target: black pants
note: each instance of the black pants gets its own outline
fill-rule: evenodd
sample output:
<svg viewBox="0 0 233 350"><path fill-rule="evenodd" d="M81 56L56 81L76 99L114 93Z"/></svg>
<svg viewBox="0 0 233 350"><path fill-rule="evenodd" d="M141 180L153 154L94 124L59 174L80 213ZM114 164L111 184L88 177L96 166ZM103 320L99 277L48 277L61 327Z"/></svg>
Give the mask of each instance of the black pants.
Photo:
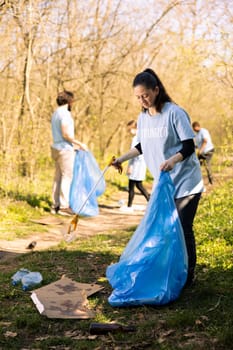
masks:
<svg viewBox="0 0 233 350"><path fill-rule="evenodd" d="M193 230L193 223L196 212L201 195L201 193L181 198L175 199L176 206L178 211L179 217L183 228L186 246L188 258L188 275L186 285L190 284L194 278L194 274L196 263L196 247L195 238Z"/></svg>
<svg viewBox="0 0 233 350"><path fill-rule="evenodd" d="M128 207L131 207L132 205L135 193L134 189L136 185L137 188L146 199L148 202L150 197L150 196L145 188L142 183L142 181L130 180L129 181L129 188L128 203Z"/></svg>
<svg viewBox="0 0 233 350"><path fill-rule="evenodd" d="M207 152L208 153L198 155L198 158L200 162L200 164L205 166L207 174L208 179L210 184L214 183L213 182L213 179L211 166L211 162L214 151L214 149Z"/></svg>

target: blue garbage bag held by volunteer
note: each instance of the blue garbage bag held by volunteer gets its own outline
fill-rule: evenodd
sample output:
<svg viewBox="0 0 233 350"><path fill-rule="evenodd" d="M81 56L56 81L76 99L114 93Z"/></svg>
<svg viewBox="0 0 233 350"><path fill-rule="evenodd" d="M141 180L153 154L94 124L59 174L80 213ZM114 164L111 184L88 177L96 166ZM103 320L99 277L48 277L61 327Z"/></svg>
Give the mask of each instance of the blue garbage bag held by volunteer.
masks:
<svg viewBox="0 0 233 350"><path fill-rule="evenodd" d="M187 278L187 272L188 262L183 230L178 215L174 200L174 185L168 172L161 172L158 184L151 196L146 212L135 232L122 254L118 263L113 264L107 267L106 275L113 289L113 291L108 300L112 306L148 305L163 305L173 301L178 298Z"/></svg>
<svg viewBox="0 0 233 350"><path fill-rule="evenodd" d="M102 173L93 155L90 151L83 151L81 150L76 152L74 164L72 184L70 190L70 206L74 212L79 214L83 216L94 216L98 215L99 211L97 197L101 195L105 190L105 186L106 188L104 177L99 181L97 186L94 192L90 197L81 212L78 211L82 206L84 202L87 198L89 194L99 179Z"/></svg>

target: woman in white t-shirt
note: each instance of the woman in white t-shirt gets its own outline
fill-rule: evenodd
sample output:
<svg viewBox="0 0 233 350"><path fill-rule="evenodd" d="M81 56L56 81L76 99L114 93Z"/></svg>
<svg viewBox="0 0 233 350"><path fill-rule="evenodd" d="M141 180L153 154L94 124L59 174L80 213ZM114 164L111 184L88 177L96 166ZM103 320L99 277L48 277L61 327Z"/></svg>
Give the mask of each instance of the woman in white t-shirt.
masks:
<svg viewBox="0 0 233 350"><path fill-rule="evenodd" d="M194 279L194 273L196 262L196 250L195 239L193 229L193 222L201 195L203 188L203 182L199 162L195 153L194 135L188 114L181 108L173 102L156 73L151 69L147 69L135 77L133 83L134 92L142 108L137 124L138 130L137 136L138 140L138 144L125 154L118 158L113 164L116 167L120 167L121 163L137 156L142 153L147 166L154 178L154 186L156 186L161 171L169 171L175 187L175 201L183 229L184 233L188 257L188 275L186 286L191 285Z"/></svg>
<svg viewBox="0 0 233 350"><path fill-rule="evenodd" d="M146 176L146 164L142 154L129 160L127 171L127 175L129 180L128 183L128 201L127 206L123 206L119 209L121 211L130 213L134 211L133 204L135 193L135 186L145 198L148 202L150 197L150 196L143 184ZM131 148L138 144L137 135L137 122L134 120L132 120L127 123L127 128L129 132L133 137L131 143Z"/></svg>

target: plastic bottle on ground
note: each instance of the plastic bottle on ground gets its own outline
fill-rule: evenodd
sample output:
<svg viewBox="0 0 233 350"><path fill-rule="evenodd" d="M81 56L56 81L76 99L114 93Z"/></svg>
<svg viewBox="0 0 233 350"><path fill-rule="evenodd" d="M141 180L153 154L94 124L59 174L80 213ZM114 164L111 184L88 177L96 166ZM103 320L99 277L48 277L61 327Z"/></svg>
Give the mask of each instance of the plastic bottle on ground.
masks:
<svg viewBox="0 0 233 350"><path fill-rule="evenodd" d="M125 200L124 199L120 199L118 202L118 204L121 208L125 203Z"/></svg>
<svg viewBox="0 0 233 350"><path fill-rule="evenodd" d="M14 286L20 283L22 279L26 274L30 273L30 271L28 269L22 268L18 270L11 278L11 282L13 286Z"/></svg>
<svg viewBox="0 0 233 350"><path fill-rule="evenodd" d="M38 272L31 272L27 274L22 278L22 288L25 292L26 291L30 289L35 286L35 285L40 284L43 279L41 274Z"/></svg>

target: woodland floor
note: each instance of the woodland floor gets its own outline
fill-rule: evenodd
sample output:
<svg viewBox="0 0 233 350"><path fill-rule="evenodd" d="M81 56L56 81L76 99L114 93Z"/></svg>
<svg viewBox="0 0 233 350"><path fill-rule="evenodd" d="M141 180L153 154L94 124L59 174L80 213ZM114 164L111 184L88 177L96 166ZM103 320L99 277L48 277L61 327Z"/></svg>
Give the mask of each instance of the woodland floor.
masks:
<svg viewBox="0 0 233 350"><path fill-rule="evenodd" d="M78 223L77 228L74 234L76 239L84 239L89 236L99 234L103 234L111 230L111 231L126 230L139 224L143 216L147 204L145 198L140 194L136 192L133 204L136 208L133 213L124 213L120 211L119 201L123 201L127 203L128 191L117 191L111 199L111 201L99 205L99 214L95 217L80 217ZM26 248L32 241L36 241L35 251L45 250L58 245L62 240L63 242L66 235L72 219L72 217L65 217L57 215L45 214L40 219L34 222L45 226L44 232L34 232L29 236L23 239L18 238L12 241L6 240L0 240L0 260L7 260L14 257L18 254L26 253L30 251ZM232 178L232 170L230 167L229 170L223 173L215 174L215 180L214 185L209 185L204 177L206 188L205 196L216 186L218 186L226 181L226 179Z"/></svg>
<svg viewBox="0 0 233 350"><path fill-rule="evenodd" d="M84 238L92 235L103 234L109 231L114 231L127 229L138 225L144 213L147 204L145 198L137 192L133 203L137 210L130 214L121 212L119 202L123 200L127 203L128 191L120 191L115 193L114 197L106 204L99 204L99 214L94 217L80 217L78 222L76 231L74 232L76 239ZM33 241L37 242L34 251L39 250L37 251L45 250L58 245L62 241L66 235L72 219L72 217L66 217L58 215L46 214L39 219L34 221L37 224L42 224L45 228L44 232L32 232L32 234L24 239L18 238L12 241L6 240L0 240L0 259L7 259L18 254L30 252L26 247ZM33 220L32 222L32 229L33 227Z"/></svg>

